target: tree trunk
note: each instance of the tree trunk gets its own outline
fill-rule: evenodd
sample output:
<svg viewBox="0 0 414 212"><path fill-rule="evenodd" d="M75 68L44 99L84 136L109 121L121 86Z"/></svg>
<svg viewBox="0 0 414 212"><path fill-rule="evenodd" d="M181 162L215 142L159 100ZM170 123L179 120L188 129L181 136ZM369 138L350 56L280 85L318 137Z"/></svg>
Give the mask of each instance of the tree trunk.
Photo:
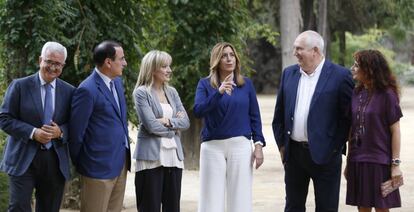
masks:
<svg viewBox="0 0 414 212"><path fill-rule="evenodd" d="M302 6L303 17L304 23L303 30L316 30L315 16L314 9L314 0L304 0Z"/></svg>
<svg viewBox="0 0 414 212"><path fill-rule="evenodd" d="M318 23L317 30L319 33L324 39L325 43L324 53L326 56L327 52L329 39L328 28L329 30L328 13L328 1L326 0L319 0L318 11Z"/></svg>
<svg viewBox="0 0 414 212"><path fill-rule="evenodd" d="M282 69L288 66L296 63L296 60L293 55L292 50L293 44L301 29L302 25L302 18L300 8L300 0L280 0L280 24L281 36L282 58Z"/></svg>
<svg viewBox="0 0 414 212"><path fill-rule="evenodd" d="M184 154L185 160L184 158L185 169L189 169L191 170L198 169L199 167L200 146L201 142L200 141L201 139L200 134L202 126L202 122L201 119L198 119L194 116L192 111L187 111L190 121L190 128L181 134L181 138Z"/></svg>

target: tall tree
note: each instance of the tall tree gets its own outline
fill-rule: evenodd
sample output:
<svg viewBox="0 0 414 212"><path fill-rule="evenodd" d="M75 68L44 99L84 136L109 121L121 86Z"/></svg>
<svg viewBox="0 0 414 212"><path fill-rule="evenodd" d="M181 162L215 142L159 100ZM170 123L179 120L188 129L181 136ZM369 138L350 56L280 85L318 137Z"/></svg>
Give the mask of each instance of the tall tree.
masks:
<svg viewBox="0 0 414 212"><path fill-rule="evenodd" d="M254 33L252 29L247 29L257 35L254 39L249 39L247 43L249 56L252 60L252 67L255 71L251 77L257 93L263 93L274 94L279 82L279 78L282 67L280 53L280 43L275 41L280 41L279 34L275 32L279 31L279 2L272 0L250 0L248 5L249 11L255 22L267 26L267 29L262 30L263 33ZM270 36L266 32L271 32ZM268 39L269 37L275 40Z"/></svg>
<svg viewBox="0 0 414 212"><path fill-rule="evenodd" d="M124 83L126 87L126 94L129 107L128 118L134 125L138 122L132 102L131 94L136 82L141 57L148 51L152 49L166 50L173 56L174 79L173 84L177 89L190 114L197 82L201 77L209 75L209 52L213 45L220 41L229 41L237 47L242 58L244 74L248 72L249 62L245 50L248 33L247 28L252 25L248 13L246 0L231 0L227 1L215 0L208 1L200 0L189 1L185 0L136 0L114 1L110 0L94 1L88 0L84 1L76 0L61 1L57 0L44 1L36 0L9 0L0 2L5 4L0 9L0 38L1 44L4 48L0 49L5 68L3 74L7 79L3 84L8 84L11 79L33 73L37 71L37 59L40 54L40 50L44 42L50 40L58 41L67 47L68 53L67 64L63 72L62 78L76 86L89 74L93 67L91 51L96 43L108 39L116 40L123 44L129 67L124 72ZM193 128L183 135L187 158L186 163L187 168L198 166L199 135L201 124L200 120L191 119ZM76 207L78 196L75 185L79 179L75 179L72 184L75 192L67 199L67 205Z"/></svg>
<svg viewBox="0 0 414 212"><path fill-rule="evenodd" d="M319 0L318 3L318 21L317 30L322 37L324 38L325 42L324 54L328 56L327 51L329 48L327 44L331 43L330 42L329 22L328 21L328 0Z"/></svg>
<svg viewBox="0 0 414 212"><path fill-rule="evenodd" d="M299 33L302 28L302 19L300 7L300 0L280 0L280 23L282 55L282 67L284 68L297 62L296 61L292 53L292 47L295 39Z"/></svg>
<svg viewBox="0 0 414 212"><path fill-rule="evenodd" d="M192 111L195 90L199 79L205 77L209 74L209 61L211 48L219 41L227 41L233 43L241 54L241 60L244 74L247 74L249 65L245 50L247 35L245 29L249 26L250 18L247 8L247 2L243 0L232 0L228 1L216 0L204 1L206 0L194 0L186 2L177 2L171 1L169 4L172 18L177 25L177 32L174 37L169 50L173 57L173 65L175 70L173 83L179 92L181 97L184 102L190 116L191 128L182 134L185 157L185 164L187 168L198 168L200 142L201 120L194 118Z"/></svg>

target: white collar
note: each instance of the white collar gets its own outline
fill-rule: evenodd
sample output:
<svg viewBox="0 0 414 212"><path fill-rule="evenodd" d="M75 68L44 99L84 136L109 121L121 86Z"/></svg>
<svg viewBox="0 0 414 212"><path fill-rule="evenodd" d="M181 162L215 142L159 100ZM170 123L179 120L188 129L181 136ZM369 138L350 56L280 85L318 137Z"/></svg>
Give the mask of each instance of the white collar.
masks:
<svg viewBox="0 0 414 212"><path fill-rule="evenodd" d="M325 62L325 58L323 58L316 68L314 72L310 74L307 74L300 66L300 70L301 74L309 77L312 77L316 75L319 75L319 71L320 73Z"/></svg>
<svg viewBox="0 0 414 212"><path fill-rule="evenodd" d="M40 73L40 70L38 73L40 81L41 86L43 86L48 83L42 78L42 77ZM56 84L56 79L55 79L49 83L52 87L53 88L55 88Z"/></svg>
<svg viewBox="0 0 414 212"><path fill-rule="evenodd" d="M110 83L112 80L107 76L101 72L99 70L96 66L95 69L98 74L102 79L104 82L108 87L109 89L110 87Z"/></svg>

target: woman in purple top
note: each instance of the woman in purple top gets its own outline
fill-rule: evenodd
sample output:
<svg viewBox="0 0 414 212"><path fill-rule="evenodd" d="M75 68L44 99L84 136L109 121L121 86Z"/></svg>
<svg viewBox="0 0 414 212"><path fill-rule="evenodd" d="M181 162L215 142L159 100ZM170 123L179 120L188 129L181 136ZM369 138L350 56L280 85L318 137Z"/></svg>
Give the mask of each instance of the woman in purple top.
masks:
<svg viewBox="0 0 414 212"><path fill-rule="evenodd" d="M371 211L372 207L377 211L389 211L389 208L401 207L400 195L398 189L384 197L381 194L381 183L391 179L395 182L401 180L402 174L400 167L400 130L399 119L403 116L399 104L399 88L395 77L392 73L387 62L381 52L377 50L363 50L355 53L354 56L355 62L352 68L353 77L357 82L352 98L352 125L350 134L349 151L345 172L345 176L347 180L347 187L346 204L358 206L359 211Z"/></svg>
<svg viewBox="0 0 414 212"><path fill-rule="evenodd" d="M230 43L222 42L215 45L211 51L210 66L210 75L200 80L198 84L195 97L194 112L195 116L203 119L204 125L201 135L202 139L200 154L200 194L198 212L224 212L227 204L227 212L252 212L252 164L255 160L257 169L263 162L262 146L266 145L263 135L259 109L255 91L252 82L247 78L242 76L240 72L240 61L235 49ZM252 155L252 139L256 145Z"/></svg>

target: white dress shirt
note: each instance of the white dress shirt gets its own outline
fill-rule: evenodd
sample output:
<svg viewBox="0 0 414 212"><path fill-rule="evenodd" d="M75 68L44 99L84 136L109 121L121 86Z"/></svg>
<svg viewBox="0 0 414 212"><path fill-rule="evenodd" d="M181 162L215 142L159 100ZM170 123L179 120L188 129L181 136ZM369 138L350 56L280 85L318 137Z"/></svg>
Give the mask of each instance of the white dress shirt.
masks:
<svg viewBox="0 0 414 212"><path fill-rule="evenodd" d="M325 59L322 60L313 73L309 74L305 72L300 68L301 75L298 86L295 110L293 121L293 127L292 131L291 138L296 141L308 141L307 128L307 122L311 101L319 78Z"/></svg>

